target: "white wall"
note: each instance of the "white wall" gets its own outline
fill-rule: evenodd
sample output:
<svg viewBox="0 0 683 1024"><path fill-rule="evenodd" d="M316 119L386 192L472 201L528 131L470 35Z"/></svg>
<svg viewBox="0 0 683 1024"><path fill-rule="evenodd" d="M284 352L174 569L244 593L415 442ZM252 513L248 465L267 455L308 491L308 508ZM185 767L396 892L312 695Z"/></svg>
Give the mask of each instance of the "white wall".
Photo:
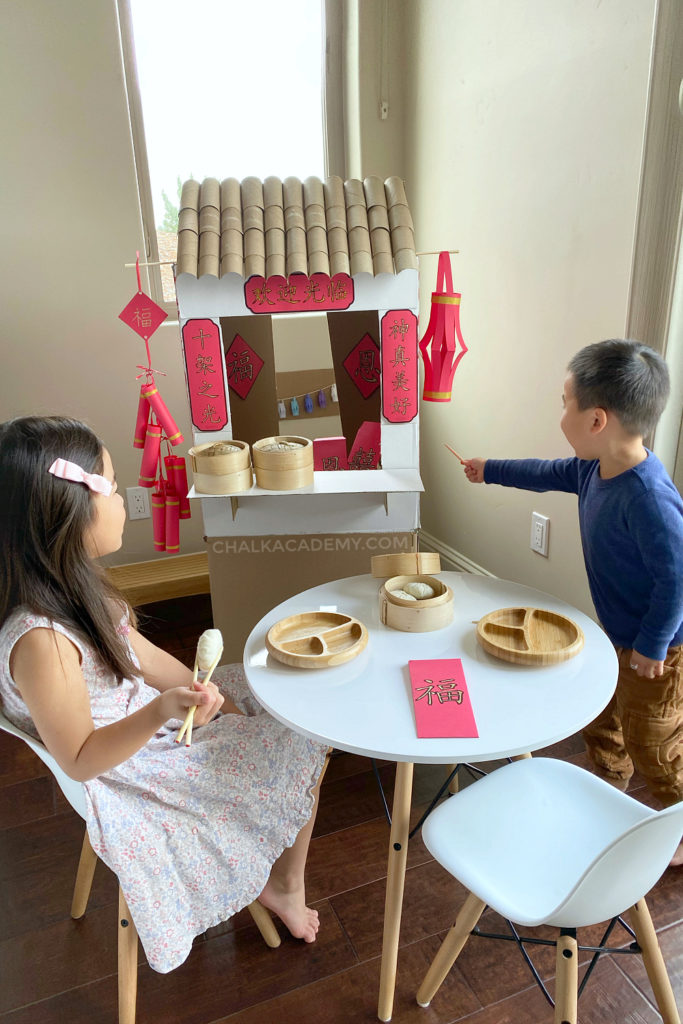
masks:
<svg viewBox="0 0 683 1024"><path fill-rule="evenodd" d="M121 487L137 485L140 453L131 447L139 392L136 364L144 362L144 343L117 316L136 290L135 271L123 269L142 246L135 176L119 50L115 3L73 0L52 4L37 0L3 5L0 80L4 103L1 208L3 242L0 418L16 415L62 413L86 420L110 449ZM169 373L157 383L187 440L180 450L186 454L191 436L177 327L161 327L151 341L153 365ZM110 561L125 562L154 557L150 520L128 523L122 551ZM181 553L203 549L201 516L198 509L192 520L181 522Z"/></svg>
<svg viewBox="0 0 683 1024"><path fill-rule="evenodd" d="M461 248L454 262L456 287L463 292L462 326L470 350L457 372L453 403L422 407L423 528L493 573L539 585L589 608L581 563L574 499L468 486L442 440L469 454L508 456L565 454L568 449L557 427L563 368L570 354L584 344L624 330L644 118L654 0L391 0L387 7L389 119L379 120L382 0L353 0L360 88L355 117L360 133L349 174L404 175L416 225L418 249ZM136 186L113 2L24 0L4 7L0 74L6 102L1 199L4 238L2 374L0 378L0 416L60 411L86 419L109 445L123 487L137 484L138 454L130 445L137 403L136 363L143 361L144 344L116 318L136 287L134 271L122 269L141 245ZM189 441L190 428L177 327L162 327L152 339L153 364L168 372L161 391ZM547 560L527 550L531 508L551 515L551 555ZM130 522L119 562L153 557L150 524ZM426 323L437 258L422 259L422 328ZM200 514L181 526L181 552L202 549Z"/></svg>
<svg viewBox="0 0 683 1024"><path fill-rule="evenodd" d="M469 350L456 373L452 403L422 405L422 528L492 573L552 591L590 612L592 608L584 576L574 496L542 495L468 484L458 463L443 447L444 440L469 457L553 457L571 454L558 426L564 369L570 356L583 345L606 337L624 335L645 115L654 0L419 0L405 4L406 73L406 177L419 249L461 249L453 259L455 289L462 292L461 324ZM529 550L530 516L533 509L550 516L550 555L547 559ZM436 256L421 259L421 332L427 325L430 293L436 282Z"/></svg>

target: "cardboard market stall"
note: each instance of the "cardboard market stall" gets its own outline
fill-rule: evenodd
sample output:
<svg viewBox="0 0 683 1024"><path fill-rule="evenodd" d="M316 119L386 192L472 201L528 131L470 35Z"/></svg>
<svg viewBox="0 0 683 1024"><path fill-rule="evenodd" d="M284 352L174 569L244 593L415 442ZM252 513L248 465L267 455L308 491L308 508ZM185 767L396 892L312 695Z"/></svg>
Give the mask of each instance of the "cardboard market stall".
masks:
<svg viewBox="0 0 683 1024"><path fill-rule="evenodd" d="M191 488L190 497L200 497L208 551L214 623L224 634L227 657L239 661L248 630L273 605L314 584L368 571L373 554L415 550L419 516L418 375L418 277L412 221L402 181L398 178L357 180L272 178L187 181L182 189L176 271L177 300L195 446L234 439L253 445L261 439L306 434L312 437L316 467L312 484L291 491L266 490L252 483L245 489L210 495ZM277 340L278 321L299 317L309 337L311 312L324 337L307 343L305 368L277 371L287 364L287 344ZM329 423L337 428L329 438Z"/></svg>

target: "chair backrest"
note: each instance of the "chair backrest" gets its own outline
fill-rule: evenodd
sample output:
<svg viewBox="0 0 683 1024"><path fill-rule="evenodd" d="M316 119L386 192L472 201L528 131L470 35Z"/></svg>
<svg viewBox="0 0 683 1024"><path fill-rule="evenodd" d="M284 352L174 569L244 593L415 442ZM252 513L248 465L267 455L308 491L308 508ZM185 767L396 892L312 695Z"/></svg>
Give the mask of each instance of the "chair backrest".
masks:
<svg viewBox="0 0 683 1024"><path fill-rule="evenodd" d="M86 806L84 790L82 783L72 779L62 770L55 759L49 752L42 743L10 722L0 709L0 728L24 741L48 767L54 776L64 795L76 812L85 820L86 814Z"/></svg>
<svg viewBox="0 0 683 1024"><path fill-rule="evenodd" d="M660 811L631 826L609 844L586 869L570 893L547 919L547 923L563 927L579 927L615 917L636 903L651 890L666 869L683 835L683 801L673 806Z"/></svg>

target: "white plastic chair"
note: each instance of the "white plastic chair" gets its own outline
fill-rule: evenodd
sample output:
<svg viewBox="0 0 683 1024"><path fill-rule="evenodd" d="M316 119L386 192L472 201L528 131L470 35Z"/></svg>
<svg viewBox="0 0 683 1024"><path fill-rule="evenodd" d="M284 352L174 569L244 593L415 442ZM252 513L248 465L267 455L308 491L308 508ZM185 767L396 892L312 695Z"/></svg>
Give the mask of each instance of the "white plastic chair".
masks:
<svg viewBox="0 0 683 1024"><path fill-rule="evenodd" d="M119 885L118 920L118 986L119 1024L136 1024L138 934ZM0 712L0 728L24 741L50 769L66 798L77 813L85 820L86 814L86 804L83 784L72 779L64 772L42 743L14 725ZM90 843L86 827L78 866L71 908L71 918L78 919L85 914L97 860L97 856ZM280 945L281 939L267 909L255 900L248 909L268 947L274 948Z"/></svg>
<svg viewBox="0 0 683 1024"><path fill-rule="evenodd" d="M437 861L469 890L468 896L417 992L418 1005L428 1006L452 966L487 905L511 922L530 927L544 924L560 927L556 958L555 1024L577 1024L578 962L576 928L616 919L625 911L643 959L664 1024L681 1024L656 934L644 898L665 870L683 834L683 802L658 812L624 794L597 777L571 763L535 757L502 767L441 804L427 819L421 832L426 846Z"/></svg>

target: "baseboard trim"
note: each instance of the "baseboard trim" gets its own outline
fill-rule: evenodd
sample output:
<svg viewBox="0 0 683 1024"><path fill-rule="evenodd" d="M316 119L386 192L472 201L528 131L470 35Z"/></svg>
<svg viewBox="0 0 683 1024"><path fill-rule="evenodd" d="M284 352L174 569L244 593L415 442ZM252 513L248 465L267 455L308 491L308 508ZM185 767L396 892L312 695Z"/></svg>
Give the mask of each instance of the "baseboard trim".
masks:
<svg viewBox="0 0 683 1024"><path fill-rule="evenodd" d="M134 607L153 602L209 593L210 589L207 552L169 557L107 568L108 575L114 584Z"/></svg>
<svg viewBox="0 0 683 1024"><path fill-rule="evenodd" d="M432 535L423 530L419 530L419 549L434 552L440 555L445 568L495 578L495 575Z"/></svg>

